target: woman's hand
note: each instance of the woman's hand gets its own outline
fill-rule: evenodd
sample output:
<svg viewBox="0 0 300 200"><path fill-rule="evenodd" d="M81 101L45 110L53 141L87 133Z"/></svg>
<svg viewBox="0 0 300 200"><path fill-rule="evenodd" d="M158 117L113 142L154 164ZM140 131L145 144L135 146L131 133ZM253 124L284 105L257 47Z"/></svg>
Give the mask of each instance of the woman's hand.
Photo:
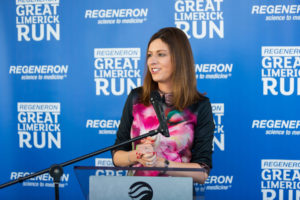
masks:
<svg viewBox="0 0 300 200"><path fill-rule="evenodd" d="M150 167L154 167L156 165L157 159L156 152L151 152L153 153L147 153L142 155L140 159L138 159L138 162L142 164L143 166Z"/></svg>
<svg viewBox="0 0 300 200"><path fill-rule="evenodd" d="M137 157L137 161L143 165L144 166L150 167L154 167L156 164L157 158L156 153L154 149L153 145L155 141L151 137L147 137L147 138L141 140L141 144L137 145L137 149L136 153Z"/></svg>

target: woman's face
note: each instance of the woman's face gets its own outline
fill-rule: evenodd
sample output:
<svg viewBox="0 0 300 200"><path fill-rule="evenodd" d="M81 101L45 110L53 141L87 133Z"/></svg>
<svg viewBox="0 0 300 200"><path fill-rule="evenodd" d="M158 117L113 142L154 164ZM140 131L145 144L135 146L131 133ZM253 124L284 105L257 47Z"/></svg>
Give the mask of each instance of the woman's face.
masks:
<svg viewBox="0 0 300 200"><path fill-rule="evenodd" d="M160 39L155 39L150 43L147 54L147 65L150 72L154 81L158 83L159 87L163 85L170 86L171 84L171 79L174 69L174 68L171 62L171 53L167 44L165 43Z"/></svg>

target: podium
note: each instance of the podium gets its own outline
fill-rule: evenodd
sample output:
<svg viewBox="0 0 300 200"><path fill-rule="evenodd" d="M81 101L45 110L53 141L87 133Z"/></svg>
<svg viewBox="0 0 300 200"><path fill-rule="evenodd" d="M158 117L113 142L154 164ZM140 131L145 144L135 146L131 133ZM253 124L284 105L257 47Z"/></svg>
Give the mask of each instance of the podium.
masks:
<svg viewBox="0 0 300 200"><path fill-rule="evenodd" d="M195 183L191 177L185 177L181 176L182 172L195 173L202 171L204 169L186 168L165 168L143 167L104 167L82 166L75 166L74 170L84 196L88 200L99 200L103 199L107 200L114 199L130 200L134 199L149 200L161 200L159 199L168 200L187 200L189 199L194 200L204 200L205 186L198 183ZM154 174L158 174L158 176L151 176ZM171 173L173 176L166 175Z"/></svg>

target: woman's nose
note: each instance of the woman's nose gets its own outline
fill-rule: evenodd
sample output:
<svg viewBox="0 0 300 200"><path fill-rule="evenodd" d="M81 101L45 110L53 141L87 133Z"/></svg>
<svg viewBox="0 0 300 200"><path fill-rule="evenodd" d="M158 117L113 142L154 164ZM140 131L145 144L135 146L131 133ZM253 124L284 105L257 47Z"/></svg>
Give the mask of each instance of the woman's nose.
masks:
<svg viewBox="0 0 300 200"><path fill-rule="evenodd" d="M157 64L157 57L155 56L151 56L149 59L149 61L150 65L154 65Z"/></svg>

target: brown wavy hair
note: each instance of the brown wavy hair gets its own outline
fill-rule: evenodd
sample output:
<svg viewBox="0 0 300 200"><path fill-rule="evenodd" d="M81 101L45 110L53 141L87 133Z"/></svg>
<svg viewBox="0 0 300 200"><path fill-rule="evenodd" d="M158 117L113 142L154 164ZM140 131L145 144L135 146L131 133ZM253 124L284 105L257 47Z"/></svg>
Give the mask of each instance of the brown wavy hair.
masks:
<svg viewBox="0 0 300 200"><path fill-rule="evenodd" d="M160 39L168 45L171 55L171 62L174 67L174 71L171 79L173 87L172 86L173 94L173 104L175 108L181 111L188 106L205 97L197 91L197 84L195 74L194 60L192 50L188 39L185 33L181 30L177 28L173 27L167 27L162 29L161 29L153 35L148 43L147 52L152 41ZM158 83L153 80L150 72L148 66L145 68L146 73L143 84L143 89L141 99L142 103L149 106L150 95L151 91L158 89Z"/></svg>

